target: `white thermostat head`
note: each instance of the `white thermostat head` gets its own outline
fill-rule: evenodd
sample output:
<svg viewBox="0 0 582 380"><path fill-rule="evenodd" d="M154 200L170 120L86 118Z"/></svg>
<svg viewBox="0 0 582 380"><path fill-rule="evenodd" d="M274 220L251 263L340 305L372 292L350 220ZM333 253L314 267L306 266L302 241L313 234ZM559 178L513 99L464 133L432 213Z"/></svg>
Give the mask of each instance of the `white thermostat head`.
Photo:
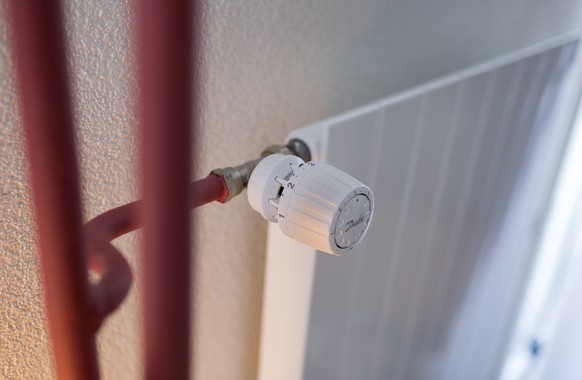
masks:
<svg viewBox="0 0 582 380"><path fill-rule="evenodd" d="M252 173L248 185L248 198L252 207L271 222L277 222L285 235L321 251L337 255L341 255L348 252L358 245L367 231L372 217L374 204L372 192L366 185L342 171L326 163L315 161L305 162L298 157L289 155L273 154L261 160Z"/></svg>

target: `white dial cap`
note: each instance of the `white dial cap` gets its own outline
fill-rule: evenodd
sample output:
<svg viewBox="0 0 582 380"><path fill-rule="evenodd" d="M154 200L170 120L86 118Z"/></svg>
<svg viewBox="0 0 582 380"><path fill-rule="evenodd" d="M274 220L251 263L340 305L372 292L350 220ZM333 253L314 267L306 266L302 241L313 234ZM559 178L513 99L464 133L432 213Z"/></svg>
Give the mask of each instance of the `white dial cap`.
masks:
<svg viewBox="0 0 582 380"><path fill-rule="evenodd" d="M284 234L321 251L338 255L348 252L358 245L368 229L373 213L373 196L371 190L365 185L341 170L322 162L310 162L298 165L294 162L290 165L291 173L279 173L272 171L267 174L268 168L281 168L273 162L285 162L289 166L283 155L272 155L261 161L257 167L260 178L267 178L276 183L278 190L269 192L276 195L267 202L276 209L275 218ZM257 195L262 191L255 186L261 181L253 181L256 169L249 180L248 193L250 204L267 219L272 220L255 207ZM269 162L262 163L269 158Z"/></svg>

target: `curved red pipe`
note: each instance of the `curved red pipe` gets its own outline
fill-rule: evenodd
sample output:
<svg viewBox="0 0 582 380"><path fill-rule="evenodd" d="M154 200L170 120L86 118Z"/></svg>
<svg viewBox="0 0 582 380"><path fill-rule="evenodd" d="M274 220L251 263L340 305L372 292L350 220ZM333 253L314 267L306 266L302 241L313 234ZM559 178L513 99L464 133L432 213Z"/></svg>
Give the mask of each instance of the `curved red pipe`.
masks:
<svg viewBox="0 0 582 380"><path fill-rule="evenodd" d="M137 201L108 211L94 218L85 225L85 229L89 256L89 269L101 277L99 282L91 287L90 292L91 317L89 322L93 331L97 331L104 319L120 305L126 296L130 288L132 280L131 270L127 262L119 251L111 244L111 240L143 227L143 221L140 214L144 201ZM214 201L225 202L228 195L228 190L222 176L211 174L205 178L194 182L189 185L189 208L195 208Z"/></svg>

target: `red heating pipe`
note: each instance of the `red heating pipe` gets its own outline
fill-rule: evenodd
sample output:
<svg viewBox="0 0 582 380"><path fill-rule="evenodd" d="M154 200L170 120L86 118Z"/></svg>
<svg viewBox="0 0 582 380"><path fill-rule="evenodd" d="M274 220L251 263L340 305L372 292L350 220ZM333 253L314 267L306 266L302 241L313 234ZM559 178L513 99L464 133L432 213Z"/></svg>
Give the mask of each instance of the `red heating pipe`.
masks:
<svg viewBox="0 0 582 380"><path fill-rule="evenodd" d="M87 323L90 312L87 269L82 232L82 221L77 162L74 144L73 127L60 1L56 0L10 0L7 5L13 28L12 40L21 98L25 134L28 146L31 183L39 238L41 263L44 276L45 297L50 331L52 338L56 373L60 379L98 379L98 368L94 335Z"/></svg>
<svg viewBox="0 0 582 380"><path fill-rule="evenodd" d="M90 269L101 276L101 281L91 289L93 299L91 304L94 309L92 325L96 331L107 316L120 305L129 290L131 283L131 277L123 275L131 270L119 251L111 244L111 240L142 227L143 223L139 215L143 206L143 201L136 201L108 211L98 216L85 225L86 237L91 258L90 263ZM214 201L225 202L228 195L228 190L225 184L223 177L215 174L211 174L205 178L194 182L189 185L189 208L195 208Z"/></svg>
<svg viewBox="0 0 582 380"><path fill-rule="evenodd" d="M143 239L145 374L147 379L170 379L177 380L189 378L191 357L190 352L191 322L190 314L191 294L191 227L188 203L188 186L194 155L194 140L196 125L197 98L193 92L197 87L197 73L194 58L198 50L197 29L198 23L194 21L198 14L197 2L186 0L137 0L138 49L141 130L143 141L143 185L144 205L143 210L144 232Z"/></svg>

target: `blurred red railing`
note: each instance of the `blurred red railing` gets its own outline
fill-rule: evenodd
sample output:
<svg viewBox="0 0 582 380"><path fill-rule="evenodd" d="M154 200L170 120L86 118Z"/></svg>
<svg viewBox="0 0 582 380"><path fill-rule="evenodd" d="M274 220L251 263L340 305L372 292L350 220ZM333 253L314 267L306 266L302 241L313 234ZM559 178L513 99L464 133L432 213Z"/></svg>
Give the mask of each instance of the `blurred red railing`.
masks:
<svg viewBox="0 0 582 380"><path fill-rule="evenodd" d="M25 134L28 147L32 191L38 231L47 311L57 375L60 379L99 379L99 373L95 336L104 318L122 302L131 286L132 274L127 262L109 241L142 225L145 229L143 238L145 337L145 374L147 379L187 379L190 371L190 320L191 246L189 209L214 200L225 201L228 192L222 177L212 174L203 180L189 184L197 118L194 113L197 109L197 67L194 58L198 50L197 1L138 0L136 4L139 52L140 114L140 131L143 142L143 200L111 210L91 221L83 229L78 168L74 140L74 133L61 4L58 0L8 0L8 8L13 28L12 39L21 99ZM89 284L88 268L101 275L98 284Z"/></svg>

